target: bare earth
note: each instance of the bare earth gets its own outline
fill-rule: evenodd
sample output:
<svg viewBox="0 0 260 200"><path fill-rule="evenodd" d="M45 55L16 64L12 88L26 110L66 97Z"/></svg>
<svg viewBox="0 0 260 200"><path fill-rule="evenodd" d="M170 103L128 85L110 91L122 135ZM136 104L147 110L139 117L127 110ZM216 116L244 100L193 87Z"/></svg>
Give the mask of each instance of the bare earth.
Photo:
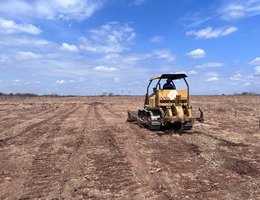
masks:
<svg viewBox="0 0 260 200"><path fill-rule="evenodd" d="M154 132L141 128L136 124L126 123L127 110L136 110L143 106L143 97L112 97L48 98L40 97L24 99L18 98L0 98L0 199L156 199L160 200L171 199L260 199L260 118L260 96L197 96L191 98L193 108L200 106L205 112L205 123L195 125L192 131L181 134L175 134L158 131Z"/></svg>

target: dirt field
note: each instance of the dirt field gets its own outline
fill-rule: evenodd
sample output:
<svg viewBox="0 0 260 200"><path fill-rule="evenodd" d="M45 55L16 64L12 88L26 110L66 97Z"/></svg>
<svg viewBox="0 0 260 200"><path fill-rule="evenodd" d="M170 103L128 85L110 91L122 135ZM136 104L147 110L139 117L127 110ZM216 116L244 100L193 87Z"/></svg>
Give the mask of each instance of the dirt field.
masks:
<svg viewBox="0 0 260 200"><path fill-rule="evenodd" d="M12 98L0 98L0 199L156 199L160 200L171 199L260 199L260 132L259 128L260 104L260 96L199 96L191 98L193 108L200 106L205 112L205 123L195 125L192 131L181 134L172 134L159 131L153 132L134 124L126 123L127 110L136 110L143 105L143 97L97 97L65 98L30 98L26 99Z"/></svg>

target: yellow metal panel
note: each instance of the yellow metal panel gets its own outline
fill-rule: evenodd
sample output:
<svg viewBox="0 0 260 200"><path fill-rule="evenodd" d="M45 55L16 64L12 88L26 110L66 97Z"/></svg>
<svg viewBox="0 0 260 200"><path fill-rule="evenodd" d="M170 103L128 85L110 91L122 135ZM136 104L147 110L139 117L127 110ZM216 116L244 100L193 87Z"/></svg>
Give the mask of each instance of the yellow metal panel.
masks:
<svg viewBox="0 0 260 200"><path fill-rule="evenodd" d="M184 116L183 108L180 106L176 106L175 108L177 113L177 117L181 118L185 117Z"/></svg>
<svg viewBox="0 0 260 200"><path fill-rule="evenodd" d="M179 96L180 94L181 96L182 101L183 99L187 99L187 90L177 90Z"/></svg>
<svg viewBox="0 0 260 200"><path fill-rule="evenodd" d="M158 98L156 99L158 106L170 106L174 103L173 102L169 102L171 99L171 101L175 101L176 100L176 96L179 95L180 95L180 100L187 100L187 90L158 90L157 92L157 96ZM168 99L168 102L161 102L161 100L165 100L167 101ZM187 103L182 103L182 105L187 105Z"/></svg>
<svg viewBox="0 0 260 200"><path fill-rule="evenodd" d="M157 98L158 96L157 101L157 103L159 107L162 106L170 106L173 104L171 103L161 103L160 99L161 100L171 100L169 96L169 92L172 90L161 90L157 91Z"/></svg>
<svg viewBox="0 0 260 200"><path fill-rule="evenodd" d="M158 97L165 97L167 99L171 99L167 96L169 95L169 91L172 91L170 90L159 90L157 94L158 94Z"/></svg>
<svg viewBox="0 0 260 200"><path fill-rule="evenodd" d="M149 97L149 107L151 108L155 108L155 95L151 95L153 96Z"/></svg>
<svg viewBox="0 0 260 200"><path fill-rule="evenodd" d="M192 117L192 112L191 108L188 109L189 117Z"/></svg>

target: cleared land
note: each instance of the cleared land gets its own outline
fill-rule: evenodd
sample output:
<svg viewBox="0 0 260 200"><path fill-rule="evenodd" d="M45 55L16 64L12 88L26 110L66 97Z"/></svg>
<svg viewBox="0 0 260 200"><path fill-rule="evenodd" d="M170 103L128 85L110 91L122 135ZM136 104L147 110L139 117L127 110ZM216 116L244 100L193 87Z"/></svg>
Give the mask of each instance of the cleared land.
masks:
<svg viewBox="0 0 260 200"><path fill-rule="evenodd" d="M38 97L25 99L15 98L0 98L0 199L163 199L260 199L260 121L260 96L192 96L192 102L193 108L201 106L205 113L205 123L195 125L192 131L181 134L166 133L161 131L153 132L134 124L126 123L127 110L136 110L143 106L143 97L100 97L48 98Z"/></svg>

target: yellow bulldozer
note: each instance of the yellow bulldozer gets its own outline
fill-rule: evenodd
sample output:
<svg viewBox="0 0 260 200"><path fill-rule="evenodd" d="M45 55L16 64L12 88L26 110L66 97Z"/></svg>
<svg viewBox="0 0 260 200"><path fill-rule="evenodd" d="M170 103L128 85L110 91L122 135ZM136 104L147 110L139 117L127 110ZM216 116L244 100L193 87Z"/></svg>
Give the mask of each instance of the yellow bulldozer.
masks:
<svg viewBox="0 0 260 200"><path fill-rule="evenodd" d="M192 112L192 108L190 104L189 85L186 79L188 77L184 74L163 74L161 75L150 78L145 97L144 108L137 111L128 111L128 116L127 121L132 122L134 121L140 124L148 126L152 130L159 130L162 128L167 129L171 129L180 131L185 130L191 130L194 122L195 121L204 122L203 112L199 107L199 117L193 117ZM180 82L181 80L184 81L184 85L186 85L186 89L177 89L175 82ZM166 79L166 84L162 86L161 82ZM151 85L155 86L151 91Z"/></svg>

